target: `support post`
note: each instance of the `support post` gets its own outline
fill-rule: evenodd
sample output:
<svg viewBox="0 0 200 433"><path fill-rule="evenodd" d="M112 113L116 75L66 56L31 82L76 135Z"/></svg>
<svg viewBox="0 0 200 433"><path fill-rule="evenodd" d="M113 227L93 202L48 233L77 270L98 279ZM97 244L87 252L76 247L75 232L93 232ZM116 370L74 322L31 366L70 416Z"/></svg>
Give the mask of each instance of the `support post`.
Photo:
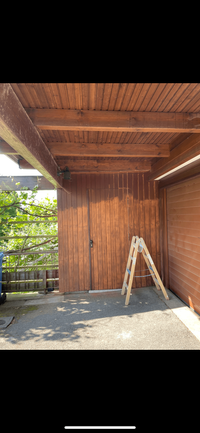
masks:
<svg viewBox="0 0 200 433"><path fill-rule="evenodd" d="M47 294L47 289L46 284L47 286L46 275L46 270L43 270L43 280L44 294Z"/></svg>

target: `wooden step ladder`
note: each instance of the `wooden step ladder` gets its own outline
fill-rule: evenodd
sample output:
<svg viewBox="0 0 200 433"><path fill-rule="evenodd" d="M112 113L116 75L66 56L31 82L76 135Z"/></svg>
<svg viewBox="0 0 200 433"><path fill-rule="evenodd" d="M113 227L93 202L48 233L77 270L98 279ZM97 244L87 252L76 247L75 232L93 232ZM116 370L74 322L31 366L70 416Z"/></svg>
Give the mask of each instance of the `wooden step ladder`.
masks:
<svg viewBox="0 0 200 433"><path fill-rule="evenodd" d="M150 254L144 241L143 238L139 238L138 236L133 236L132 239L128 259L122 289L121 294L124 295L127 288L127 292L125 301L125 305L128 305L131 292L132 284L135 271L136 263L137 256L138 252L142 254L147 265L154 282L158 291L160 287L167 301L169 298L152 259ZM129 277L129 283L127 284L128 275ZM131 270L129 268L131 264Z"/></svg>

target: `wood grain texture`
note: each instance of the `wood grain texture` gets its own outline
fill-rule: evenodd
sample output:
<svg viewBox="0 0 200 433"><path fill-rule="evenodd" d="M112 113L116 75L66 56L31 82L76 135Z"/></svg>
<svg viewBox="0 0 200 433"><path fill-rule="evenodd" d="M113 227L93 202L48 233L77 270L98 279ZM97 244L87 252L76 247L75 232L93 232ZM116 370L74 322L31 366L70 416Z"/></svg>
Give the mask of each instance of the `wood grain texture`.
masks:
<svg viewBox="0 0 200 433"><path fill-rule="evenodd" d="M89 192L90 237L93 241L93 248L90 249L91 255L92 289L118 288L122 287L130 244L133 235L148 237L146 243L158 269L160 258L159 241L159 233L155 234L159 223L156 208L158 204L158 198L156 189L150 186L155 182L148 182L147 174L135 174L125 173L117 174L108 173L104 174L73 174L71 182L65 181L69 188L71 194L67 195L63 190L58 191L58 212L59 226L58 237L59 241L60 279L60 292L67 292L90 290L89 242L88 234L87 188ZM139 278L133 278L133 289L153 284L151 277ZM139 254L136 266L136 276L145 275L146 264Z"/></svg>
<svg viewBox="0 0 200 433"><path fill-rule="evenodd" d="M14 154L18 155L18 154L9 144L4 141L5 140L0 139L0 154L4 154L8 155L10 154Z"/></svg>
<svg viewBox="0 0 200 433"><path fill-rule="evenodd" d="M42 109L27 108L26 111L35 126L42 130L63 130L96 131L104 131L151 132L194 133L199 133L200 129L200 117L199 113L173 113L153 112L102 111L95 110L95 90L93 90L91 94L91 104L89 110Z"/></svg>
<svg viewBox="0 0 200 433"><path fill-rule="evenodd" d="M168 158L160 160L152 165L151 172L149 176L149 180L153 180L182 164L195 156L199 155L200 151L200 134L196 135L197 134L192 134L173 149L172 149Z"/></svg>
<svg viewBox="0 0 200 433"><path fill-rule="evenodd" d="M6 83L0 83L0 98L1 102L0 107L0 136L5 141L29 163L35 168L56 187L63 187L62 179L57 176L57 164L46 147L37 130L27 115L11 86Z"/></svg>
<svg viewBox="0 0 200 433"><path fill-rule="evenodd" d="M104 83L11 83L11 85L24 107L31 108L47 108L95 110L120 110L131 111L138 110L146 112L156 111L187 112L197 110L200 103L200 83Z"/></svg>
<svg viewBox="0 0 200 433"><path fill-rule="evenodd" d="M125 157L170 157L169 144L164 144L161 145L157 144L132 144L104 143L100 144L94 143L76 143L54 142L48 142L47 145L48 148L54 156L90 156L97 157L95 156L109 157L118 156ZM11 150L4 147L0 144L0 153L5 153L6 151L12 153Z"/></svg>
<svg viewBox="0 0 200 433"><path fill-rule="evenodd" d="M149 162L143 162L127 160L106 160L92 159L88 160L84 159L77 159L61 158L61 157L56 159L57 162L60 168L64 169L66 165L71 173L103 173L107 172L111 173L128 172L140 172L149 171L151 167Z"/></svg>
<svg viewBox="0 0 200 433"><path fill-rule="evenodd" d="M200 186L200 177L188 180L177 185L167 188L167 208L168 230L169 271L169 288L180 296L186 303L194 308L196 312L200 313L200 288L199 284L200 278L200 268L199 264L200 250L200 204L199 200Z"/></svg>
<svg viewBox="0 0 200 433"><path fill-rule="evenodd" d="M34 169L34 167L28 162L24 159L20 159L22 158L18 159L18 165L20 169Z"/></svg>

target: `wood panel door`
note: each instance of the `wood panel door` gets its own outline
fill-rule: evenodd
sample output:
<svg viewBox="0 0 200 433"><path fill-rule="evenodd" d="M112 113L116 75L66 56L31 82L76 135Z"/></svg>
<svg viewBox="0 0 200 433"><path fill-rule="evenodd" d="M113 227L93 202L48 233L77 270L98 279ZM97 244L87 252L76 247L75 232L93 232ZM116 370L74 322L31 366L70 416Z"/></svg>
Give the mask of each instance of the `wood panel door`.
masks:
<svg viewBox="0 0 200 433"><path fill-rule="evenodd" d="M172 187L168 188L167 193L168 246L169 258L169 288L173 291L200 315L200 176L181 183Z"/></svg>
<svg viewBox="0 0 200 433"><path fill-rule="evenodd" d="M121 288L123 281L128 255L130 244L128 229L128 197L127 190L123 189L89 189L89 214L90 238L93 242L93 248L90 247L91 257L91 282L92 290L101 290Z"/></svg>

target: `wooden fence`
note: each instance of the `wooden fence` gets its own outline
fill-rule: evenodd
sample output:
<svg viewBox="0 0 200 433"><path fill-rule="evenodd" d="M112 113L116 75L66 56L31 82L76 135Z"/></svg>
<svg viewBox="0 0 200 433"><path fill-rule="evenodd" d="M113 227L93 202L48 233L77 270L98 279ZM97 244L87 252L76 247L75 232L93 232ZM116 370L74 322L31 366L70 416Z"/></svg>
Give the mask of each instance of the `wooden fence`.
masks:
<svg viewBox="0 0 200 433"><path fill-rule="evenodd" d="M38 270L22 272L6 272L2 274L2 292L7 293L15 292L32 291L43 291L47 294L48 289L59 289L59 273L58 269L53 269L51 270L42 270L38 271Z"/></svg>

